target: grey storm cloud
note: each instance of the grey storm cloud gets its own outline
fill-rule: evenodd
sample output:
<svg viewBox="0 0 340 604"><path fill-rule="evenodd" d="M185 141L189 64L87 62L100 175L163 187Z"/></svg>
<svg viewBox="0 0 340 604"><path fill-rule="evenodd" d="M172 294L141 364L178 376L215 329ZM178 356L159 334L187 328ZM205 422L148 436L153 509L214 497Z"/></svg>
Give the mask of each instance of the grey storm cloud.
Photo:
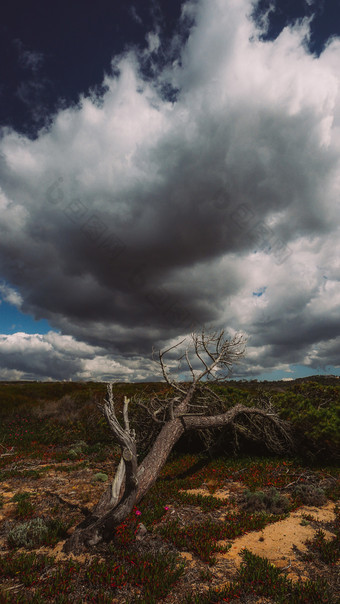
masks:
<svg viewBox="0 0 340 604"><path fill-rule="evenodd" d="M41 336L37 334L32 335L18 332L16 335L0 336L0 367L5 366L6 370L0 374L3 379L7 376L19 375L25 379L45 379L52 378L56 380L63 380L79 372L81 368L81 363L76 356L67 354L67 349L63 348L62 354L55 345L52 332L49 336ZM84 355L84 349L80 351Z"/></svg>
<svg viewBox="0 0 340 604"><path fill-rule="evenodd" d="M119 358L119 375L142 379L148 375L148 360L152 345L162 346L204 325L248 334L248 355L243 374L288 367L292 363L339 365L339 272L335 260L339 255L339 39L332 39L318 58L309 54L305 42L309 26L306 20L285 28L275 41L264 41L250 16L252 5L249 1L200 0L183 6L182 25L192 23L184 41L178 32L171 49L163 49L159 32L150 32L148 51L129 50L112 60L112 73L105 76L103 92L81 97L76 107L62 108L33 141L6 128L0 142L0 274L22 297L21 310L48 321L59 332L49 353L52 360L58 338L68 337L79 344L79 360L60 352L60 365L39 366L38 353L47 336L41 336L36 360L24 362L1 346L4 367L35 373L41 375L102 376L110 371L99 371L99 359L104 364ZM156 69L153 80L143 78L141 66L149 58L157 66L157 56L169 52L168 61ZM89 346L96 365L91 366L82 347ZM163 92L168 88L176 92L175 101Z"/></svg>
<svg viewBox="0 0 340 604"><path fill-rule="evenodd" d="M67 380L72 379L85 380L108 380L113 378L117 381L124 381L132 377L142 381L145 377L147 369L155 380L159 379L159 372L152 359L141 359L130 356L129 367L119 362L119 358L114 359L103 349L79 342L72 337L52 331L46 334L28 334L21 332L8 335L0 335L0 379L12 379Z"/></svg>

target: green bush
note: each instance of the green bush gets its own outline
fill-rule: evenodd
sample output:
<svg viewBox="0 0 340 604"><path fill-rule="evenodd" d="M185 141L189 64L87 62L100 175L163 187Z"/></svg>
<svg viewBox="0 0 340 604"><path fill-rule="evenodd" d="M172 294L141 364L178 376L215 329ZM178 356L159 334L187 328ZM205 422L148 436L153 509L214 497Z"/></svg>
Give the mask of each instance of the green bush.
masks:
<svg viewBox="0 0 340 604"><path fill-rule="evenodd" d="M67 529L69 528L70 524L65 525L60 518L52 518L47 521L47 525L48 531L47 540L46 540L49 545L55 545L59 540L67 537Z"/></svg>
<svg viewBox="0 0 340 604"><path fill-rule="evenodd" d="M88 446L86 442L81 440L73 444L70 449L69 449L67 454L67 458L74 460L79 458L83 456L84 454L88 452Z"/></svg>
<svg viewBox="0 0 340 604"><path fill-rule="evenodd" d="M254 492L247 490L241 495L240 504L242 508L248 511L257 512L257 511L261 512L266 511L275 514L282 514L288 511L290 504L288 498L280 494L274 486L268 491L256 491Z"/></svg>
<svg viewBox="0 0 340 604"><path fill-rule="evenodd" d="M48 528L45 522L40 518L35 518L29 521L19 524L12 528L9 533L7 539L9 547L13 548L20 547L24 547L29 549L41 545L46 540L48 533Z"/></svg>
<svg viewBox="0 0 340 604"><path fill-rule="evenodd" d="M30 549L45 544L54 545L61 539L67 536L67 526L58 518L45 520L41 518L36 518L17 525L12 528L9 533L7 539L9 547L14 548L23 547Z"/></svg>
<svg viewBox="0 0 340 604"><path fill-rule="evenodd" d="M30 499L31 496L29 492L23 492L13 495L12 501L17 502L16 515L20 519L28 518L33 515L34 509L32 503Z"/></svg>
<svg viewBox="0 0 340 604"><path fill-rule="evenodd" d="M308 485L304 484L295 486L292 492L293 497L298 500L298 502L308 506L314 506L318 507L323 505L328 501L323 490L312 485Z"/></svg>
<svg viewBox="0 0 340 604"><path fill-rule="evenodd" d="M30 493L28 492L18 492L20 493L16 493L12 498L12 501L20 503L19 502L27 500L30 498Z"/></svg>
<svg viewBox="0 0 340 604"><path fill-rule="evenodd" d="M99 472L93 476L93 480L96 481L106 482L108 479L108 475L104 473Z"/></svg>
<svg viewBox="0 0 340 604"><path fill-rule="evenodd" d="M336 535L329 540L327 540L324 532L320 528L316 533L313 539L306 542L307 547L311 550L313 557L319 557L321 561L327 564L335 564L340 557L340 532L338 531Z"/></svg>
<svg viewBox="0 0 340 604"><path fill-rule="evenodd" d="M294 438L299 455L312 459L324 459L326 455L330 461L339 460L340 442L340 385L326 385L315 382L308 382L300 384L293 384L289 390L283 393L277 393L272 397L272 401L282 417L290 422L293 428Z"/></svg>
<svg viewBox="0 0 340 604"><path fill-rule="evenodd" d="M67 454L67 458L73 460L77 459L80 455L81 452L78 450L74 449L70 449Z"/></svg>

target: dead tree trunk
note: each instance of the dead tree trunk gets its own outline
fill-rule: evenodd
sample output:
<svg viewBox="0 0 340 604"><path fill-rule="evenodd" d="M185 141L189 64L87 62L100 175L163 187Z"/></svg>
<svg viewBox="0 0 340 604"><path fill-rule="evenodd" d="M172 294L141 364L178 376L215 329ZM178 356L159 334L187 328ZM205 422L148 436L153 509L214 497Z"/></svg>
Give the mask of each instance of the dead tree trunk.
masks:
<svg viewBox="0 0 340 604"><path fill-rule="evenodd" d="M216 377L216 368L229 368L245 352L241 337L231 340L223 339L223 333L206 336L203 332L201 337L193 336L195 358L203 365L200 372L195 372L187 349L181 358L185 359L193 381L188 385L182 385L170 379L162 357L177 345L160 354L159 359L165 381L175 390L176 395L164 400L154 397L148 406L141 404L156 422L164 424L146 457L137 468L136 437L129 425L128 410L129 401L125 398L123 415L125 427L121 427L115 413L113 398L112 385L108 385L108 396L101 409L122 451L122 456L113 482L105 492L90 516L77 526L73 534L64 545L64 551L76 553L103 540L111 540L114 536L114 530L127 516L153 485L176 443L185 431L210 429L230 425L235 431L252 435L258 440L260 434L269 448L278 452L288 451L291 441L286 425L271 408L264 409L237 405L223 413L208 416L204 410L212 401L221 401L220 397L209 387L211 377L215 383L226 376ZM163 414L163 420L158 419L160 410Z"/></svg>
<svg viewBox="0 0 340 604"><path fill-rule="evenodd" d="M115 437L121 448L122 456L113 483L101 499L92 514L76 527L74 532L64 545L64 552L74 552L81 551L84 547L94 545L104 539L111 539L114 527L121 523L131 511L136 500L138 483L137 472L137 457L135 437L134 431L130 429L128 414L128 405L130 401L125 396L123 413L125 428L120 425L116 416L113 399L112 384L108 384L108 398L104 402L102 411ZM120 492L124 483L123 493Z"/></svg>

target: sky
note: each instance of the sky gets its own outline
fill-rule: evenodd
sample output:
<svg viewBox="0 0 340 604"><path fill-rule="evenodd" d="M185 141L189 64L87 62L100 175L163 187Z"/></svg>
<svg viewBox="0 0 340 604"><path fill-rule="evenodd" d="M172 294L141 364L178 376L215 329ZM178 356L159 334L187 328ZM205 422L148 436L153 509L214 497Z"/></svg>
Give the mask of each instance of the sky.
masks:
<svg viewBox="0 0 340 604"><path fill-rule="evenodd" d="M242 333L247 343L245 357L233 368L233 379L287 379L316 374L340 375L340 68L340 0L149 0L45 3L14 0L2 10L0 81L0 380L87 380L150 381L160 379L159 367L153 358L153 350L165 349L194 332L224 330L228 338ZM185 379L184 366L177 363L175 350L169 354L169 370Z"/></svg>

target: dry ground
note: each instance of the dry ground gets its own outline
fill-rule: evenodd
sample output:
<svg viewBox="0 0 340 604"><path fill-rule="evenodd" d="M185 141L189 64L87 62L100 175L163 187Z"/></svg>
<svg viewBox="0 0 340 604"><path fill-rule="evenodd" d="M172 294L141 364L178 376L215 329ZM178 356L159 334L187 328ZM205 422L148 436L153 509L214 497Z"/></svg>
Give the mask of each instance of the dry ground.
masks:
<svg viewBox="0 0 340 604"><path fill-rule="evenodd" d="M306 541L312 539L318 529L323 529L328 540L334 536L335 504L332 500L321 507L303 506L290 513L288 517L266 526L262 530L250 532L234 539L230 551L216 555L216 563L209 567L189 551L181 551L180 555L187 561L187 571L164 601L170 604L183 601L183 597L193 587L199 590L202 594L212 587L220 587L232 580L241 562L240 551L245 547L255 554L265 557L289 577L295 581L304 581L315 578L318 574L326 577L334 592L340 584L339 577L339 564L327 565L317 561L305 561L303 554L307 553ZM18 477L7 478L1 485L0 492L3 502L0 512L0 556L6 554L9 550L6 538L11 527L18 521L15 517L17 504L11 500L17 492L30 492L35 514L41 517L57 514L74 525L83 518L78 508L79 504L91 509L98 500L105 486L100 482L93 482L93 476L98 472L105 472L112 478L112 461L101 462L97 465L92 463L90 467L83 467L66 470L77 465L73 462L52 462L45 464L38 459L34 460L24 459L15 463L15 470L23 472L34 469L43 473L38 479L31 477L22 478ZM207 496L212 493L214 497L227 500L231 497L237 501L237 496L244 491L245 485L240 481L230 481L222 488L210 481L203 482L199 489L187 489L187 492ZM226 513L226 508L220 508L214 512L204 513L196 506L176 504L169 505L168 518L179 519L183 525L195 515L199 518L208 516L216 519ZM149 530L135 545L139 548L150 549L159 547L160 538ZM63 540L53 547L42 547L30 551L56 556L59 562L71 558L62 553ZM85 564L95 557L105 556L105 547L102 546L93 551L77 557L78 562ZM17 580L7 580L2 588L9 593L20 594L23 588L18 575ZM272 602L270 598L262 598L255 596L246 596L242 602ZM124 603L132 593L123 591L120 597L113 598L111 602ZM209 580L204 579L208 568Z"/></svg>

